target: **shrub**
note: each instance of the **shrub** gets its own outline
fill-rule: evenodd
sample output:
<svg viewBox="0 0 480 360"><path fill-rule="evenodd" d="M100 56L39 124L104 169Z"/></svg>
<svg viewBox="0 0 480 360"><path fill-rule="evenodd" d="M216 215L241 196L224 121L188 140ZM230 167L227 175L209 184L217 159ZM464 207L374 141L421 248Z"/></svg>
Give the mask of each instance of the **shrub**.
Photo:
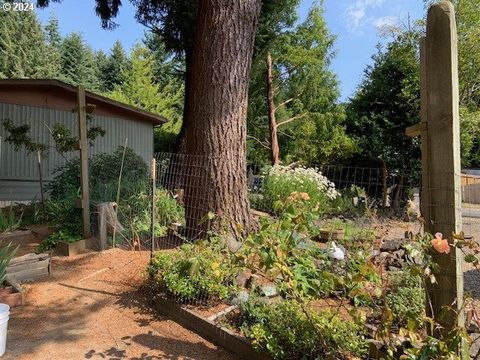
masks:
<svg viewBox="0 0 480 360"><path fill-rule="evenodd" d="M0 233L6 232L10 232L14 231L19 228L20 224L21 224L22 220L23 213L18 216L16 214L13 208L13 206L10 206L9 210L0 208Z"/></svg>
<svg viewBox="0 0 480 360"><path fill-rule="evenodd" d="M58 242L62 241L66 242L71 243L81 240L82 237L76 233L75 233L68 229L62 229L56 232L55 232L42 241L36 250L41 253L49 250L55 247Z"/></svg>
<svg viewBox="0 0 480 360"><path fill-rule="evenodd" d="M331 204L340 194L335 189L335 185L326 178L318 169L314 168L297 167L293 168L277 165L267 170L265 174L261 191L263 198L264 210L269 211L273 211L275 202L285 202L293 192L299 192L308 194L308 203L311 208L318 208L321 212L325 212L329 209Z"/></svg>
<svg viewBox="0 0 480 360"><path fill-rule="evenodd" d="M118 213L120 222L126 226L136 237L140 237L144 235L150 234L151 218L151 197L149 193L141 192L126 199L120 204ZM155 202L155 236L164 236L168 225L172 223L185 223L185 210L176 200L168 190L164 189L156 189Z"/></svg>
<svg viewBox="0 0 480 360"><path fill-rule="evenodd" d="M68 161L65 165L55 170L54 178L47 187L50 197L45 203L45 214L46 220L65 228L72 233L79 233L81 225L81 210L74 206L80 195L80 167L79 158ZM116 200L119 173L123 155L123 147L119 147L113 154L96 154L89 162L90 198L90 203L93 208L100 202ZM144 161L129 148L126 148L120 191L121 199L120 203L122 204L136 194L144 192L148 189L148 168Z"/></svg>
<svg viewBox="0 0 480 360"><path fill-rule="evenodd" d="M392 274L392 287L386 297L386 301L394 316L395 322L398 326L403 326L407 325L408 320L412 319L416 320L421 318L424 314L425 304L425 290L422 285L422 278L418 275L413 275L408 271L403 271Z"/></svg>
<svg viewBox="0 0 480 360"><path fill-rule="evenodd" d="M177 201L168 190L162 189L157 189L155 197L155 212L156 219L163 224L178 223L185 224L185 210Z"/></svg>
<svg viewBox="0 0 480 360"><path fill-rule="evenodd" d="M78 188L69 188L65 187L65 192L60 196L53 198L54 197L48 199L44 202L43 213L45 220L51 223L57 227L65 229L72 233L80 233L81 229L81 224L82 214L81 210L74 205L80 196Z"/></svg>
<svg viewBox="0 0 480 360"><path fill-rule="evenodd" d="M275 359L320 359L324 358L341 359L351 358L352 355L361 357L367 353L367 344L363 336L363 332L360 326L351 321L346 321L330 311L315 311L308 308L304 310L300 304L293 300L288 300L272 305L266 305L254 299L252 299L241 306L241 313L242 329L247 337L251 339L255 348L270 355Z"/></svg>
<svg viewBox="0 0 480 360"><path fill-rule="evenodd" d="M118 179L123 155L124 148L120 147L112 154L103 153L95 155L90 159L89 164L90 196L92 205L104 201L115 201L118 183ZM122 198L127 198L146 189L148 185L148 168L146 164L140 156L136 155L132 149L126 148L125 154L120 191ZM47 187L52 199L58 199L79 190L80 186L80 163L78 157L69 161L61 167L55 170L55 174L54 178Z"/></svg>
<svg viewBox="0 0 480 360"><path fill-rule="evenodd" d="M233 282L234 271L230 264L227 251L220 245L216 242L199 241L194 244L184 244L178 250L166 252L167 251L158 252L155 256L149 270L154 279L154 283L159 289L164 291L169 295L173 296L180 302L196 301L205 302L214 302L221 299L225 299L229 294L231 286Z"/></svg>

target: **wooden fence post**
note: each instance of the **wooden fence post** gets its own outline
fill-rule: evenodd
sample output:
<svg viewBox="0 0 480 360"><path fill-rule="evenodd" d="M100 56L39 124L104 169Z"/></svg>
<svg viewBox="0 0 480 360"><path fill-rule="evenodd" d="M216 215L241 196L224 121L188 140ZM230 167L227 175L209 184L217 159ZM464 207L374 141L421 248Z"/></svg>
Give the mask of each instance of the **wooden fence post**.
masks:
<svg viewBox="0 0 480 360"><path fill-rule="evenodd" d="M459 105L458 64L457 36L454 7L449 1L443 1L430 7L427 20L427 35L425 43L425 60L427 66L424 73L426 97L425 106L421 114L427 118L426 146L423 163L427 163L428 183L427 190L424 194L424 206L428 206L427 213L430 218L426 228L433 233L440 232L452 243L452 233L458 233L462 230L461 197L461 183ZM462 265L463 259L459 250L454 247L449 254L440 254L435 251L431 252L440 269L435 275L437 283L428 285L428 295L431 306L427 306L429 312L444 328L445 332L457 325L463 325L463 272ZM451 305L459 311L458 317L450 311L447 315L441 310ZM443 317L438 316L442 311Z"/></svg>
<svg viewBox="0 0 480 360"><path fill-rule="evenodd" d="M150 258L152 261L153 257L153 254L155 250L155 221L159 221L155 219L155 210L156 188L156 171L157 167L156 160L154 157L151 162L151 187L152 191L151 204L151 229L150 227L151 235L151 249Z"/></svg>
<svg viewBox="0 0 480 360"><path fill-rule="evenodd" d="M78 108L79 141L80 157L80 171L81 193L82 222L83 236L85 238L91 238L89 198L89 186L88 163L88 147L86 115L87 111L86 106L86 100L84 86L78 86L77 94Z"/></svg>

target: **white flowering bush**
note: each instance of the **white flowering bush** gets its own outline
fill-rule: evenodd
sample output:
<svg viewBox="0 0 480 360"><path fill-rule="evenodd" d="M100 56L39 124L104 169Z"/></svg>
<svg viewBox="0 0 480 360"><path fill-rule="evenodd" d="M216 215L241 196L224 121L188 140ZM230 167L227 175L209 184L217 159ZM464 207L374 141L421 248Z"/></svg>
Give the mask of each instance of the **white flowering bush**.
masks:
<svg viewBox="0 0 480 360"><path fill-rule="evenodd" d="M308 194L309 198L308 202L312 207L317 207L321 211L327 211L330 207L332 202L340 196L339 192L335 189L335 185L316 168L309 168L300 166L293 168L286 166L277 165L268 169L265 173L262 189L264 204L264 209L269 211L273 210L273 205L276 201L280 201L284 202L293 192L300 192Z"/></svg>

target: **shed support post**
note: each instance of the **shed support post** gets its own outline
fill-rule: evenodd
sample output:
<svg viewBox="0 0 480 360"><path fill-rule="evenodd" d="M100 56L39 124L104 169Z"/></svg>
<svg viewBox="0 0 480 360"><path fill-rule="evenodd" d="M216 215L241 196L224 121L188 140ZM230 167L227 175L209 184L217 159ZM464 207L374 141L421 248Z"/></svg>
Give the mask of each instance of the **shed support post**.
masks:
<svg viewBox="0 0 480 360"><path fill-rule="evenodd" d="M78 106L79 143L80 155L80 173L81 195L82 222L83 238L91 238L90 217L89 192L88 156L87 121L86 112L87 114L86 103L85 90L82 86L78 86L77 94Z"/></svg>

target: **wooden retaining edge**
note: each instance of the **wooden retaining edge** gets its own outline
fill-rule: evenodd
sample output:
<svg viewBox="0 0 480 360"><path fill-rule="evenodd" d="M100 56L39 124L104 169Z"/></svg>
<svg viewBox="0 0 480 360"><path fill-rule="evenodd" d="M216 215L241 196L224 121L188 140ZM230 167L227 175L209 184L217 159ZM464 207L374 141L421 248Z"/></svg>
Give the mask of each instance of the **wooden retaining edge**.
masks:
<svg viewBox="0 0 480 360"><path fill-rule="evenodd" d="M246 339L238 335L223 327L219 327L213 322L208 320L172 301L161 298L155 298L150 302L153 309L171 318L176 322L199 335L209 341L224 348L240 357L241 359L250 360L273 360L268 355L260 353L254 350L250 342Z"/></svg>

